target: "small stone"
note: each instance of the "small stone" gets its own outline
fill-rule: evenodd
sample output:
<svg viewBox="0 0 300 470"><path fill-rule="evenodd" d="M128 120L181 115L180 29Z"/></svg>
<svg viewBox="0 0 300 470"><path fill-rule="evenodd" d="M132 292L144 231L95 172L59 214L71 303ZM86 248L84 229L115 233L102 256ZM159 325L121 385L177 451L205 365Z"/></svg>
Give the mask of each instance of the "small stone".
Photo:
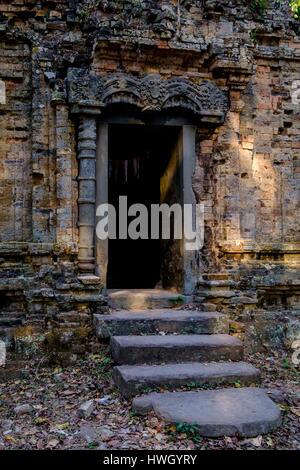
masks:
<svg viewBox="0 0 300 470"><path fill-rule="evenodd" d="M268 395L274 402L279 403L285 402L286 398L284 393L280 390L276 389L265 389L265 390Z"/></svg>
<svg viewBox="0 0 300 470"><path fill-rule="evenodd" d="M19 405L14 408L14 412L16 415L20 415L27 414L31 413L33 410L32 406L28 404L22 404L24 405Z"/></svg>
<svg viewBox="0 0 300 470"><path fill-rule="evenodd" d="M112 403L112 397L110 395L106 395L108 396L105 396L101 398L96 400L98 404L103 405L107 405L111 403Z"/></svg>
<svg viewBox="0 0 300 470"><path fill-rule="evenodd" d="M78 416L81 418L87 418L91 415L94 410L94 400L90 400L81 404L81 405L78 410Z"/></svg>
<svg viewBox="0 0 300 470"><path fill-rule="evenodd" d="M80 430L80 434L83 439L87 442L87 444L93 443L97 443L98 441L97 435L95 431L90 425L86 424L85 424L81 426Z"/></svg>
<svg viewBox="0 0 300 470"><path fill-rule="evenodd" d="M57 382L63 382L64 380L64 374L62 373L58 373L54 375L54 380Z"/></svg>
<svg viewBox="0 0 300 470"><path fill-rule="evenodd" d="M103 427L99 429L99 433L103 441L107 441L114 437L115 433L110 430L110 429L106 427Z"/></svg>
<svg viewBox="0 0 300 470"><path fill-rule="evenodd" d="M1 420L0 425L0 426L3 431L7 431L12 429L13 425L13 421L8 419L4 420Z"/></svg>
<svg viewBox="0 0 300 470"><path fill-rule="evenodd" d="M45 77L49 80L52 80L56 78L56 73L54 72L44 72Z"/></svg>
<svg viewBox="0 0 300 470"><path fill-rule="evenodd" d="M296 392L294 393L293 393L291 397L293 402L298 405L300 405L300 392Z"/></svg>
<svg viewBox="0 0 300 470"><path fill-rule="evenodd" d="M106 450L109 448L103 443L101 444L97 447L97 450Z"/></svg>

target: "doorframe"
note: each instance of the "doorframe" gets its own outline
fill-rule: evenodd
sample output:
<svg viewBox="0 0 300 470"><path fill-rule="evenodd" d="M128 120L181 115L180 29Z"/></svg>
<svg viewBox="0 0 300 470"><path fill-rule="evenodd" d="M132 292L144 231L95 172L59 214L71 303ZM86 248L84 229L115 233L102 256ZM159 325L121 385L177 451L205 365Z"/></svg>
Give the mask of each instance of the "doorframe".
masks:
<svg viewBox="0 0 300 470"><path fill-rule="evenodd" d="M71 114L77 120L78 198L78 212L77 225L78 229L77 260L78 275L82 278L95 277L96 254L97 250L97 273L106 285L107 249L104 243L99 248L95 243L95 214L96 198L103 198L106 186L107 178L103 179L103 186L100 190L100 195L96 195L96 152L98 163L98 182L108 173L105 163L107 156L107 135L105 138L105 124L120 122L121 116L124 124L124 117L115 111L127 109L127 124L145 123L150 120L157 125L175 125L182 128L183 144L184 189L183 194L184 203L196 203L192 188L192 180L195 158L195 130L197 126L212 128L223 124L229 107L228 86L225 91L221 89L211 80L196 80L181 76L162 78L159 73L139 75L123 72L96 74L89 69L81 68L69 68L66 80L66 94L56 93L57 97L52 99L52 105L59 105L66 98ZM192 292L197 280L197 253L184 251L184 292ZM246 86L245 76L249 71L243 67L242 80L236 80L236 74L233 74L233 80L228 80L233 89ZM232 63L228 62L226 73L232 72ZM214 58L213 64L214 70L218 70ZM223 71L224 63L223 57L220 63ZM97 127L102 127L99 131L97 136ZM105 119L109 112L111 117Z"/></svg>
<svg viewBox="0 0 300 470"><path fill-rule="evenodd" d="M177 117L155 116L147 120L136 117L130 117L119 115L112 115L98 121L96 156L96 208L101 204L108 203L108 129L111 124L159 126L175 126L181 129L182 149L182 204L191 204L195 207L196 202L195 195L193 191L192 180L195 169L196 157L196 133L197 127L193 121L185 117ZM183 238L183 290L182 294L187 295L193 294L197 281L197 263L196 252L185 250L185 241ZM95 274L101 279L101 283L106 287L107 279L108 255L108 240L99 240L95 233ZM95 215L95 231L97 221Z"/></svg>

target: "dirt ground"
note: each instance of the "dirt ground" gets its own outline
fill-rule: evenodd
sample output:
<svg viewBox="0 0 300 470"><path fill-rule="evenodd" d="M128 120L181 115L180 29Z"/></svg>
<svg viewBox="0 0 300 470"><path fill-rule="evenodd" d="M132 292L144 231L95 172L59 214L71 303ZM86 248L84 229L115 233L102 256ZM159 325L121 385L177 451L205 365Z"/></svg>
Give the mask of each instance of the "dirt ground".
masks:
<svg viewBox="0 0 300 470"><path fill-rule="evenodd" d="M246 358L262 370L262 386L268 389L270 395L282 409L283 421L282 427L275 433L248 439L233 437L227 437L220 439L210 439L199 437L193 426L169 425L152 415L140 418L134 415L131 410L131 403L120 397L111 380L111 365L107 351L104 347L101 352L78 360L74 365L63 369L59 367L45 367L41 362L33 361L28 364L28 370L25 378L0 384L0 449L117 449L178 450L257 449L300 450L300 372L291 364L290 357L282 353L272 353L272 355L257 354ZM88 416L80 416L79 408L85 401L94 400L87 412Z"/></svg>

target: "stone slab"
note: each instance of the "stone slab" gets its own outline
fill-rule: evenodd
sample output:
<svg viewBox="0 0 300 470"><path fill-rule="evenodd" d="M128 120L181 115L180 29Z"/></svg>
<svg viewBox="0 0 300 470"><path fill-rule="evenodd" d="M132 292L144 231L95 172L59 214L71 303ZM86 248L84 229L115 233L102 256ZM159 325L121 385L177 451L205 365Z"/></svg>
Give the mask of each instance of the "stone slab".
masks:
<svg viewBox="0 0 300 470"><path fill-rule="evenodd" d="M176 292L160 289L120 289L116 290L108 290L109 298L109 306L115 309L133 310L146 309L156 309L177 307L193 300L192 297L182 295Z"/></svg>
<svg viewBox="0 0 300 470"><path fill-rule="evenodd" d="M111 346L112 356L117 364L152 364L171 363L194 362L221 361L233 360L234 361L239 361L243 359L243 346L241 341L234 337L224 334L218 334L214 335L168 335L164 336L160 335L154 336L117 336L111 337Z"/></svg>
<svg viewBox="0 0 300 470"><path fill-rule="evenodd" d="M279 409L266 394L263 390L256 388L226 388L228 389L191 392L179 392L153 393L135 398L133 402L133 409L137 414L144 415L153 410L156 415L170 423L186 423L196 425L200 435L210 437L233 436L238 435L244 437L250 437L274 431L281 424L281 417Z"/></svg>
<svg viewBox="0 0 300 470"><path fill-rule="evenodd" d="M173 389L185 386L189 384L196 386L211 385L232 384L238 382L244 385L250 385L255 383L259 380L260 374L259 370L251 365L244 362L213 362L211 363L191 363L142 366L118 366L113 369L113 375L114 381L124 396L130 397L142 392L145 388L162 387L166 387Z"/></svg>
<svg viewBox="0 0 300 470"><path fill-rule="evenodd" d="M160 332L168 333L191 334L203 334L224 333L228 333L228 321L226 316L217 312L204 312L184 310L160 309L154 310L121 311L108 315L94 315L94 322L98 338L107 338L114 336L151 334L156 334Z"/></svg>

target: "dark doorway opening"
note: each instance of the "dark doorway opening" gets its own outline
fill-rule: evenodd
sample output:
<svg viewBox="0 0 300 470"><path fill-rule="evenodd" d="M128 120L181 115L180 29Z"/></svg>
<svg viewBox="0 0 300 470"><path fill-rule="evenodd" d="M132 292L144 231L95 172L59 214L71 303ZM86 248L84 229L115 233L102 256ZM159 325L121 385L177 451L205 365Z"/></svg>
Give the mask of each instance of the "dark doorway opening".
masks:
<svg viewBox="0 0 300 470"><path fill-rule="evenodd" d="M182 171L181 128L173 126L119 125L109 125L108 134L108 202L115 207L117 215L117 235L119 230L118 222L119 216L119 196L127 196L128 207L133 204L142 204L148 208L148 217L149 238L133 240L129 238L125 239L108 239L108 254L107 287L111 289L152 289L156 287L180 287L182 272L181 260L182 256L179 240L154 240L150 238L150 208L151 204L160 204L164 202L170 204L182 202ZM128 217L128 225L132 220L136 217Z"/></svg>

